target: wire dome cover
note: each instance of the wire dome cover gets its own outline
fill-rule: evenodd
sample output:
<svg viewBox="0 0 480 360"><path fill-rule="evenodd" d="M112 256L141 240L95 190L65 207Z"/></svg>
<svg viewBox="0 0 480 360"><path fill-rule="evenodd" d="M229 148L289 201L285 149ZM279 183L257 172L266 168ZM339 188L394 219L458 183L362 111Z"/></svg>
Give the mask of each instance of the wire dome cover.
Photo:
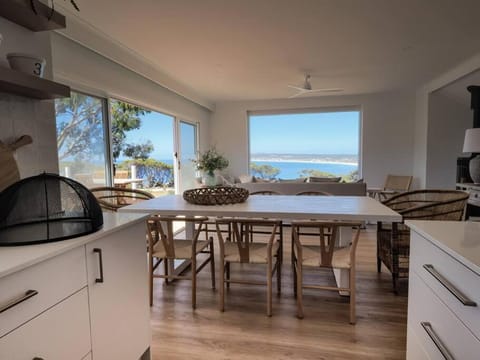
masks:
<svg viewBox="0 0 480 360"><path fill-rule="evenodd" d="M27 245L59 241L81 236L95 232L103 226L103 216L102 211L95 197L86 187L74 180L54 174L45 173L40 175L27 178L13 184L0 193L0 246Z"/></svg>

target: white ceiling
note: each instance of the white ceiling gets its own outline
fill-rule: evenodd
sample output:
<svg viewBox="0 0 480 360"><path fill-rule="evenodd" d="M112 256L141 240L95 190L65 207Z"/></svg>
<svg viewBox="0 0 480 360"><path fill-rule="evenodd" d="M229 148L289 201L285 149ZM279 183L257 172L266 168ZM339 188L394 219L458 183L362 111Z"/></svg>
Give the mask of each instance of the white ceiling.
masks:
<svg viewBox="0 0 480 360"><path fill-rule="evenodd" d="M449 69L480 51L480 29L478 18L480 11L480 0L135 0L75 0L81 9L80 13L71 12L142 57L159 72L210 101L286 98L296 93L286 84L302 84L304 72L310 73L313 88L344 88L344 92L335 95L379 92L416 87Z"/></svg>

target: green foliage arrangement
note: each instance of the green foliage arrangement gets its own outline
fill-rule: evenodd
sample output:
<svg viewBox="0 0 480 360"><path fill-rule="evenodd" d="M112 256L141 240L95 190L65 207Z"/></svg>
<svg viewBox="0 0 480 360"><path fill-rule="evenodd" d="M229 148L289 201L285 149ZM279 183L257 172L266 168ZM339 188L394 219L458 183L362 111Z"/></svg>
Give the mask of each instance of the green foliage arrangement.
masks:
<svg viewBox="0 0 480 360"><path fill-rule="evenodd" d="M270 165L264 164L266 165L258 165L254 163L251 163L250 166L251 175L263 179L273 180L280 172L280 169L274 167Z"/></svg>
<svg viewBox="0 0 480 360"><path fill-rule="evenodd" d="M196 169L202 171L206 172L208 175L213 176L215 170L220 170L224 169L229 166L229 161L222 155L218 153L214 147L213 147L208 150L199 156L198 160L193 160L196 166Z"/></svg>

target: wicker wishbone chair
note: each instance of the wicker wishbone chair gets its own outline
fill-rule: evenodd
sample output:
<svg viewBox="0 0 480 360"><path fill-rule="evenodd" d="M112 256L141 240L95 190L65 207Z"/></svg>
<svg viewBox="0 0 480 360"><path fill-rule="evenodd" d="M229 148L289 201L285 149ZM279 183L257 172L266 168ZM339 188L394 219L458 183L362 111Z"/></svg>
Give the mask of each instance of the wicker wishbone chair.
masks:
<svg viewBox="0 0 480 360"><path fill-rule="evenodd" d="M210 264L212 288L215 289L215 274L214 253L213 238L209 238L207 241L199 240L199 235L203 230L204 222L209 219L205 217L174 216L159 215L150 217L147 221L148 232L149 262L150 284L150 305L153 305L153 278L165 278L167 285L169 280L178 279L176 280L187 279L191 280L192 286L192 308L196 309L196 292L197 274L205 265ZM177 259L191 261L191 270L190 275L175 274L173 270L173 261ZM174 222L192 224L195 229L192 237L187 237L183 231L181 234L174 234ZM197 266L197 254L208 254L208 257L201 263ZM163 260L164 264L164 270L163 274L158 274L154 271Z"/></svg>
<svg viewBox="0 0 480 360"><path fill-rule="evenodd" d="M136 203L140 201L148 200L154 198L153 195L145 191L133 189L114 187L97 187L89 189L94 195L102 208L103 209L108 211L112 211L116 212L119 208Z"/></svg>
<svg viewBox="0 0 480 360"><path fill-rule="evenodd" d="M347 291L350 295L350 323L354 325L356 321L355 302L355 261L356 249L362 224L358 222L326 221L313 221L296 221L292 222L292 236L294 243L293 259L294 281L294 293L297 300L297 315L300 319L304 317L302 288L308 288L341 291ZM305 284L303 279L306 268L315 268L348 269L350 274L349 279L349 287L345 288ZM353 234L352 240L349 246L337 248L334 239L339 235L341 227L356 228ZM319 239L317 245L307 245L303 238L313 238Z"/></svg>
<svg viewBox="0 0 480 360"><path fill-rule="evenodd" d="M230 263L255 264L266 264L267 303L267 316L272 316L272 279L275 274L277 275L277 293L280 294L281 290L281 280L282 252L281 238L278 233L281 228L281 221L268 219L219 218L216 222L220 253L220 311L224 311L225 307L225 284L238 283L244 284L265 285L265 282L261 282L250 280L231 279L230 274ZM221 226L226 224L230 225L231 230L231 238L224 238ZM264 230L261 233L254 230L255 227L260 227ZM269 231L265 231L268 227Z"/></svg>

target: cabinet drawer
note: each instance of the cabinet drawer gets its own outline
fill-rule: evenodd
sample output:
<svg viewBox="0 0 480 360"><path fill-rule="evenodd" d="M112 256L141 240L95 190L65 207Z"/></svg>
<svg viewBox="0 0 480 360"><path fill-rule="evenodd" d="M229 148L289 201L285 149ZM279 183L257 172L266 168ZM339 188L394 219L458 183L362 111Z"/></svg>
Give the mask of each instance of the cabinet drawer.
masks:
<svg viewBox="0 0 480 360"><path fill-rule="evenodd" d="M411 267L428 285L438 296L475 335L480 340L480 277L452 257L418 234L413 233L411 244ZM457 289L469 299L477 304L477 306L466 306L456 297L438 280L428 271L424 267L424 265L432 265L434 270L450 282L453 287Z"/></svg>
<svg viewBox="0 0 480 360"><path fill-rule="evenodd" d="M478 355L480 352L480 342L454 314L447 307L433 292L417 274L411 270L409 280L408 328L416 334L420 344L431 359L443 359L442 353L421 323L430 323L431 329L439 339L439 343L443 344L448 351L455 359L470 360L478 359Z"/></svg>
<svg viewBox="0 0 480 360"><path fill-rule="evenodd" d="M87 289L84 288L47 311L0 339L0 359L17 360L33 359L37 357L47 360L82 360L91 350Z"/></svg>
<svg viewBox="0 0 480 360"><path fill-rule="evenodd" d="M0 314L0 338L19 326L41 313L80 289L86 286L86 268L84 247L80 247L0 279L0 309L4 310ZM36 294L32 292L30 297L20 301L29 290L35 290Z"/></svg>

